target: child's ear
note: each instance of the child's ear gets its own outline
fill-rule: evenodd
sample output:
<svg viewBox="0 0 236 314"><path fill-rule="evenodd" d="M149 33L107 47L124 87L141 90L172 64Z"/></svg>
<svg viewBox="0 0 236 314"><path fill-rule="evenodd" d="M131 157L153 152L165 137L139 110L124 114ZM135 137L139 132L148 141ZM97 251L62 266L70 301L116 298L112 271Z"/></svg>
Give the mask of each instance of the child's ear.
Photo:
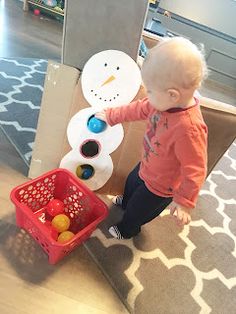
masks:
<svg viewBox="0 0 236 314"><path fill-rule="evenodd" d="M174 89L168 89L168 94L171 101L175 103L176 102L178 102L180 98L180 92L178 90Z"/></svg>

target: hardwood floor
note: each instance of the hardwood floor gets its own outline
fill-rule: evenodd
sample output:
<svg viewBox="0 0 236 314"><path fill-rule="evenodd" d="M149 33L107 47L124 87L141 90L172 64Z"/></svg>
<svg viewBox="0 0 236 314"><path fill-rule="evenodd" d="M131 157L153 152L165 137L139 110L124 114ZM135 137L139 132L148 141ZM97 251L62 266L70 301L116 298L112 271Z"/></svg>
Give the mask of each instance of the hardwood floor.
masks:
<svg viewBox="0 0 236 314"><path fill-rule="evenodd" d="M61 56L62 35L63 29L63 24L54 19L48 18L43 15L39 16L35 16L31 11L25 12L22 10L23 4L20 0L0 0L0 57L14 57L37 58L60 60Z"/></svg>
<svg viewBox="0 0 236 314"><path fill-rule="evenodd" d="M0 314L34 314L65 313L71 314L86 313L96 314L109 313L128 313L108 282L92 260L85 248L81 246L57 265L53 266L48 264L47 257L36 243L30 237L15 226L15 218L14 207L9 199L9 195L12 188L26 181L27 167L2 132L0 131L0 251ZM22 2L15 0L0 0L0 57L24 57L60 59L62 31L62 26L59 22L52 19L40 19L31 13L22 11Z"/></svg>

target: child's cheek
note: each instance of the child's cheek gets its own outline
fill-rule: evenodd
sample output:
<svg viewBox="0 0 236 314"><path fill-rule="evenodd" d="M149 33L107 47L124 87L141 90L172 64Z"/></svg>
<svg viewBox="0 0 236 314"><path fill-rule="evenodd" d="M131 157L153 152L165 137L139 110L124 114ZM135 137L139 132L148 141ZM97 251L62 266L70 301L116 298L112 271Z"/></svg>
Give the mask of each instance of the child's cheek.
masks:
<svg viewBox="0 0 236 314"><path fill-rule="evenodd" d="M157 108L158 106L157 100L153 97L150 97L149 100L150 104L154 107Z"/></svg>

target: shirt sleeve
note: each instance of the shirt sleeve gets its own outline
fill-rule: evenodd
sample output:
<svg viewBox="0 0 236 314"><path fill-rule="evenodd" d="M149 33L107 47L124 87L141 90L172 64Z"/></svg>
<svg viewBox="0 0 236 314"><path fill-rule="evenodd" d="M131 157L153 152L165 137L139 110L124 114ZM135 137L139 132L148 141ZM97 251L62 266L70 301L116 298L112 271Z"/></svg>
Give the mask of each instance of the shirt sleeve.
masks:
<svg viewBox="0 0 236 314"><path fill-rule="evenodd" d="M176 155L181 167L181 183L177 190L174 193L173 200L177 203L185 207L190 208L194 208L196 205L197 198L201 187L206 177L207 169L207 129L206 127L201 130L196 130L192 132L187 134L182 138L175 143L175 151Z"/></svg>
<svg viewBox="0 0 236 314"><path fill-rule="evenodd" d="M123 122L142 120L148 119L147 118L151 109L151 106L147 98L142 99L144 100L138 100L126 105L114 108L110 108L106 109L106 116L108 124L112 126L113 125Z"/></svg>

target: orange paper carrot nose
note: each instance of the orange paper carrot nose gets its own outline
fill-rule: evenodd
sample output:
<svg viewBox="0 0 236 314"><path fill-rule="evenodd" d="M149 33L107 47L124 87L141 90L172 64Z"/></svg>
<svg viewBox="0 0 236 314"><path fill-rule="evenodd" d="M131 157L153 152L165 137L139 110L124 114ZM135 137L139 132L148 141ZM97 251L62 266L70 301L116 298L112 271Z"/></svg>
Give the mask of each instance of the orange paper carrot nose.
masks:
<svg viewBox="0 0 236 314"><path fill-rule="evenodd" d="M115 77L112 75L104 82L103 83L101 86L103 86L113 81L114 79L115 81Z"/></svg>

